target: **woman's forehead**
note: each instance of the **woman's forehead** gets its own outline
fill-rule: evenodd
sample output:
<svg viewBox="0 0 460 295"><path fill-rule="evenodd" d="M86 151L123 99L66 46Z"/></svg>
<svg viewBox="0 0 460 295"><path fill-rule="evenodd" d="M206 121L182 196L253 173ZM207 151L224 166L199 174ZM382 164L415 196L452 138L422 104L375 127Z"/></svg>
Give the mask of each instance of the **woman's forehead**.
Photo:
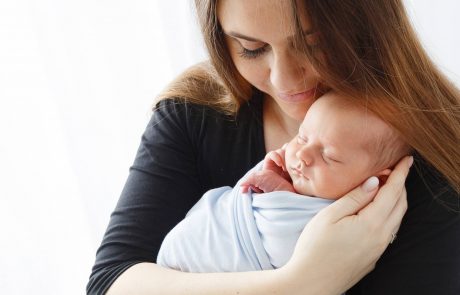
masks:
<svg viewBox="0 0 460 295"><path fill-rule="evenodd" d="M246 36L259 41L268 42L271 40L276 40L281 38L285 39L293 36L295 31L293 12L292 1L288 0L229 0L222 0L218 2L217 12L219 21L225 33L235 33ZM310 24L305 13L298 12L303 31L310 31ZM304 11L303 6L297 6L299 10Z"/></svg>

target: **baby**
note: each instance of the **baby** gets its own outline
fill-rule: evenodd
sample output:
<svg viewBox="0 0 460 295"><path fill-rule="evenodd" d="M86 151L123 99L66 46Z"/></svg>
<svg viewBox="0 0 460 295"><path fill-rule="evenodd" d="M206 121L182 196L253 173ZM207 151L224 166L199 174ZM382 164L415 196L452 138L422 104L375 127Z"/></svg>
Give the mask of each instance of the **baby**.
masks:
<svg viewBox="0 0 460 295"><path fill-rule="evenodd" d="M329 92L317 100L309 109L299 129L299 133L283 148L267 154L266 158L243 177L234 187L222 187L208 191L177 226L167 235L158 254L157 263L163 266L189 272L208 272L247 271L279 268L285 264L291 256L298 238L305 226L320 210L359 185L371 176L377 176L383 183L398 160L409 153L410 149L394 130L377 117L350 100L340 96L333 92Z"/></svg>
<svg viewBox="0 0 460 295"><path fill-rule="evenodd" d="M377 117L369 113L363 108L353 104L348 100L330 92L319 99L312 105L305 117L296 136L282 148L268 153L264 160L263 169L250 175L242 184L244 193L250 187L256 192L260 193L278 190L294 192L299 194L336 200L347 193L371 176L378 176L383 183L398 160L410 153L410 149L389 126Z"/></svg>

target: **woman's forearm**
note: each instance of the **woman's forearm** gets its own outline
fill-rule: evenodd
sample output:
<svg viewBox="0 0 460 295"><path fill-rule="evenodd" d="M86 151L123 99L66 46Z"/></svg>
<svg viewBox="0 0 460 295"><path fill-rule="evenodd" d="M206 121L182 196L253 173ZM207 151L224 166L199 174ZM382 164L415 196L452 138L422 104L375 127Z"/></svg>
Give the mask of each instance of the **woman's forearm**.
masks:
<svg viewBox="0 0 460 295"><path fill-rule="evenodd" d="M139 263L126 270L112 285L107 293L108 295L127 294L152 295L157 294L180 295L200 295L213 294L228 295L232 294L247 295L252 294L256 295L263 294L287 294L291 295L300 294L306 295L311 294L327 295L332 294L339 294L340 291L334 292L324 289L328 282L319 280L308 274L304 274L297 280L294 274L288 269L281 268L276 270L258 271L231 273L187 273L164 268L152 263ZM304 288L308 286L308 290L302 290Z"/></svg>

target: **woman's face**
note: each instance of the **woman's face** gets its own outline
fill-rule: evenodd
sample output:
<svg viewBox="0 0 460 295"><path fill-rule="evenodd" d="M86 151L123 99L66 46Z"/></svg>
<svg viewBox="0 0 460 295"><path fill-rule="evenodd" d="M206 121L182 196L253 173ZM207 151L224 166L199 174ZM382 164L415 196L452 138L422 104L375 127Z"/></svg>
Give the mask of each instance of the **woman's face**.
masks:
<svg viewBox="0 0 460 295"><path fill-rule="evenodd" d="M294 30L292 24L291 1L281 0L220 0L218 7L218 15L219 21L224 31L228 48L235 65L241 75L251 84L274 99L284 115L301 122L306 112L316 98L320 96L321 88L319 76L305 55L293 46ZM300 15L302 26L308 44L312 45L316 42L315 35L311 32L310 24L306 16ZM305 11L300 0L298 6L300 11Z"/></svg>

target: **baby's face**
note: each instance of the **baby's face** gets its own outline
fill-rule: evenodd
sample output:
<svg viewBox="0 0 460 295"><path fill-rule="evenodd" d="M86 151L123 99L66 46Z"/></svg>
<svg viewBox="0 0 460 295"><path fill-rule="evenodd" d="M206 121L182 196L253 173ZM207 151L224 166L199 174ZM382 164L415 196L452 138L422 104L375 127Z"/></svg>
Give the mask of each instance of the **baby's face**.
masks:
<svg viewBox="0 0 460 295"><path fill-rule="evenodd" d="M285 155L286 167L292 179L294 188L301 194L331 199L337 199L353 189L375 173L372 169L375 157L365 147L365 143L372 138L369 133L375 124L375 120L367 120L368 116L363 112L343 110L330 104L335 101L328 100L320 101L324 98L319 98L309 110L299 129L299 133L287 145Z"/></svg>

